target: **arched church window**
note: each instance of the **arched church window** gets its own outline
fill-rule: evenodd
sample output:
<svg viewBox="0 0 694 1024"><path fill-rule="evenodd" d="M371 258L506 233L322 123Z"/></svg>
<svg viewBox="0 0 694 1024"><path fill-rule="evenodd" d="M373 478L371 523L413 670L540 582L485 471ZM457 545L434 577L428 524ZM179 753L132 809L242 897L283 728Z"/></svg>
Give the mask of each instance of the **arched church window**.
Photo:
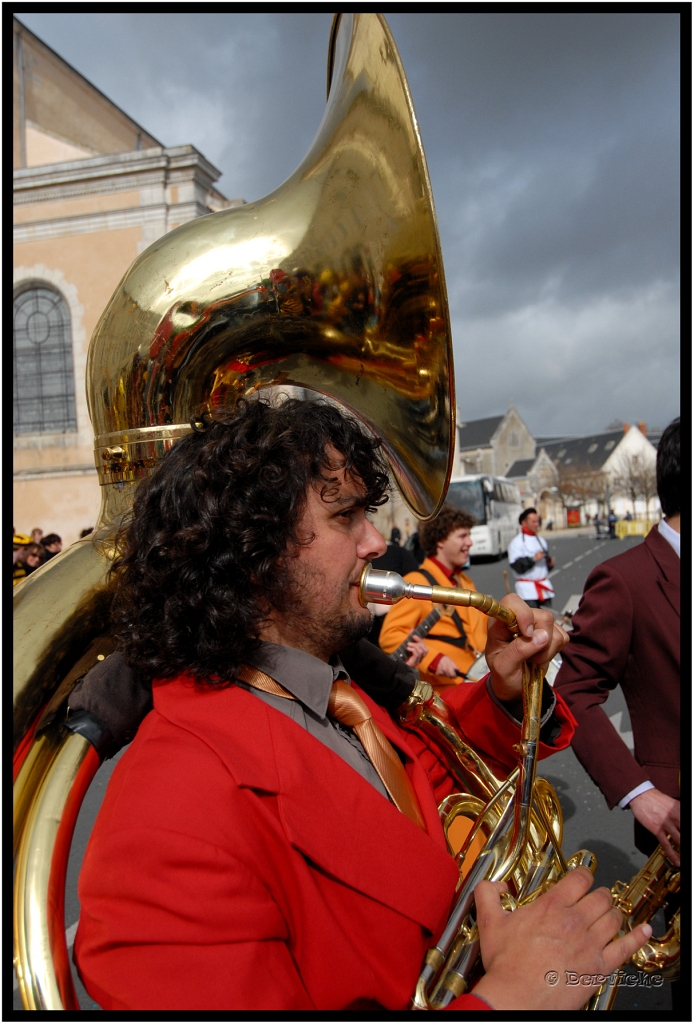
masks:
<svg viewBox="0 0 694 1024"><path fill-rule="evenodd" d="M54 288L41 284L34 284L16 293L14 300L13 361L13 431L14 435L71 431L77 429L70 315L65 299Z"/></svg>

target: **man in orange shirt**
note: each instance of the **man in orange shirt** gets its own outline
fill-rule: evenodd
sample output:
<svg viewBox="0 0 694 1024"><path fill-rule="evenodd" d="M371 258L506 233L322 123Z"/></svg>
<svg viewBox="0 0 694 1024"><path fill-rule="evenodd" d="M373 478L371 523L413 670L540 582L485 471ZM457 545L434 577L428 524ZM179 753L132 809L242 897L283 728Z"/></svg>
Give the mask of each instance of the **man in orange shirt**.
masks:
<svg viewBox="0 0 694 1024"><path fill-rule="evenodd" d="M429 650L419 666L420 675L439 691L460 682L485 647L487 636L487 616L473 608L450 608L446 606L445 611L424 639ZM412 582L475 590L474 582L461 570L467 564L473 542L470 531L476 520L466 512L446 505L436 519L423 525L420 531L420 542L427 556L418 570L408 573L404 579ZM434 604L425 601L405 599L392 607L386 615L379 639L380 645L388 654L394 652L406 638L434 610Z"/></svg>

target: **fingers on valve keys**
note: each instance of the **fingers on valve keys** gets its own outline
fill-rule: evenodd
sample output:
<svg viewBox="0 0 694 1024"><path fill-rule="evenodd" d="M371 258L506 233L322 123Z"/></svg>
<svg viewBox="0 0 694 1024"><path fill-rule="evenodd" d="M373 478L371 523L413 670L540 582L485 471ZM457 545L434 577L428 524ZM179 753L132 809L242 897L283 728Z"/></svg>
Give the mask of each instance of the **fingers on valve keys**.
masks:
<svg viewBox="0 0 694 1024"><path fill-rule="evenodd" d="M532 609L517 595L511 593L502 599L501 604L511 609L515 616L521 636L516 638L514 644L525 659L538 664L548 663L569 641L569 635L555 620L552 612L547 609ZM502 630L508 640L508 628L498 620L490 623L489 632L501 635Z"/></svg>
<svg viewBox="0 0 694 1024"><path fill-rule="evenodd" d="M590 889L594 878L586 868L580 867L571 871L551 889L532 902L510 913L503 911L498 886L484 881L474 889L482 957L486 972L474 991L496 1009L579 1010L594 991L651 936L650 925L641 926L617 938L623 922L621 914L613 907L610 893L606 888ZM572 983L573 977L584 978L579 986Z"/></svg>

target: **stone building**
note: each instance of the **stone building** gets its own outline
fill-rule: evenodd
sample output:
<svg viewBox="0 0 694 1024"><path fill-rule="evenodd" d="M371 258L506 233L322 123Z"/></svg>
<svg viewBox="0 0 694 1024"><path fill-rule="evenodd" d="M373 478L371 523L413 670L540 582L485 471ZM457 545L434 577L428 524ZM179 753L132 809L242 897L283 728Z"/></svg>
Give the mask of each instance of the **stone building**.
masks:
<svg viewBox="0 0 694 1024"><path fill-rule="evenodd" d="M586 521L596 514L605 515L611 506L620 519L628 513L638 517L655 516L660 506L654 491L649 499L642 496L635 499L630 492L630 476L638 489L644 482L642 478L649 477L654 488L656 448L648 436L644 422L634 426L625 423L622 429L578 437L544 438L535 459L519 460L510 467L507 476L520 486L524 507L535 506L544 522L552 519L556 526L564 522L564 508L572 505L581 510ZM658 432L652 432L652 436L659 437Z"/></svg>
<svg viewBox="0 0 694 1024"><path fill-rule="evenodd" d="M227 200L213 185L221 173L191 145L165 147L18 21L13 19L13 129L14 341L13 352L14 526L25 534L35 527L60 534L66 544L76 539L82 529L94 525L100 506L100 492L93 460L93 434L88 414L84 381L88 343L98 320L119 281L134 259L158 237L186 221L244 202Z"/></svg>
<svg viewBox="0 0 694 1024"><path fill-rule="evenodd" d="M559 472L544 448L540 448L536 457L514 462L507 472L508 478L518 485L521 495L521 500L524 508L536 507L543 523L551 522L557 526L563 525L564 519L563 505L559 491Z"/></svg>
<svg viewBox="0 0 694 1024"><path fill-rule="evenodd" d="M536 446L535 439L511 401L506 414L466 422L458 417L457 445L459 456L455 472L459 475L485 473L503 477L514 462L535 457Z"/></svg>
<svg viewBox="0 0 694 1024"><path fill-rule="evenodd" d="M464 422L459 413L453 476L480 473L506 477L519 487L523 508L536 507L545 526L551 521L555 529L565 527L567 507L579 508L583 522L589 521L597 513L605 515L607 500L619 518L634 512L634 501L624 487L625 469L646 473L649 466L654 470L659 430L648 430L642 421L635 427L625 423L621 429L583 436L552 436L534 437L511 402L506 414ZM397 526L405 539L419 526L396 491L390 502L380 508L374 521L384 537L388 538L392 527ZM639 497L635 503L637 517L657 518L660 512L657 497L654 493L649 501ZM567 477L579 476L573 499L567 492Z"/></svg>

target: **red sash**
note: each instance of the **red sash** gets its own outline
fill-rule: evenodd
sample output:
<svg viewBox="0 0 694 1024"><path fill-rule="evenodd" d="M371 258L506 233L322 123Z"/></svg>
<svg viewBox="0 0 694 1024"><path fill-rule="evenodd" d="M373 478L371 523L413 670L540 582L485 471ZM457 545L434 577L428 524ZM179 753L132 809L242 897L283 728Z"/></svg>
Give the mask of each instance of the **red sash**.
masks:
<svg viewBox="0 0 694 1024"><path fill-rule="evenodd" d="M532 583L536 586L537 599L543 602L546 600L545 593L550 595L550 598L553 594L553 589L543 580L532 580L525 578L519 578L516 582L527 582Z"/></svg>

